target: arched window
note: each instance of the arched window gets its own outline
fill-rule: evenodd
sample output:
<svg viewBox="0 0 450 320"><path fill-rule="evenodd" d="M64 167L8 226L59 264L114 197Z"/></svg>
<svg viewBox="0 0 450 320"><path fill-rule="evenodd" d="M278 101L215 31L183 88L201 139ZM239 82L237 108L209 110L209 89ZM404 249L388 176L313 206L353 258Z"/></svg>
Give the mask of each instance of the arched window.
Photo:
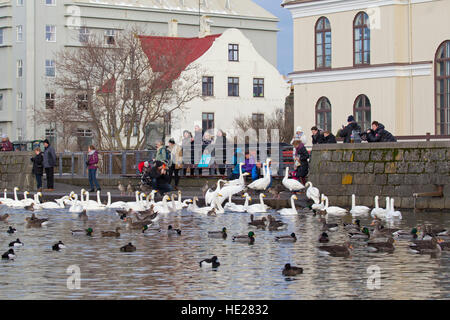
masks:
<svg viewBox="0 0 450 320"><path fill-rule="evenodd" d="M361 12L356 15L354 22L354 65L370 64L370 24L368 15L364 12Z"/></svg>
<svg viewBox="0 0 450 320"><path fill-rule="evenodd" d="M315 39L316 47L315 51L316 57L316 69L327 68L331 68L331 28L329 20L325 17L320 17L316 24L315 31Z"/></svg>
<svg viewBox="0 0 450 320"><path fill-rule="evenodd" d="M323 97L318 100L318 101L316 105L316 125L321 129L326 131L326 130L331 132L331 106L330 102L327 97Z"/></svg>
<svg viewBox="0 0 450 320"><path fill-rule="evenodd" d="M435 61L436 83L435 87L436 97L435 101L436 107L436 134L446 135L450 134L450 40L447 40L440 45L437 51Z"/></svg>
<svg viewBox="0 0 450 320"><path fill-rule="evenodd" d="M355 101L353 111L356 122L360 125L363 131L365 131L371 127L371 104L369 99L366 95L362 94L357 97Z"/></svg>

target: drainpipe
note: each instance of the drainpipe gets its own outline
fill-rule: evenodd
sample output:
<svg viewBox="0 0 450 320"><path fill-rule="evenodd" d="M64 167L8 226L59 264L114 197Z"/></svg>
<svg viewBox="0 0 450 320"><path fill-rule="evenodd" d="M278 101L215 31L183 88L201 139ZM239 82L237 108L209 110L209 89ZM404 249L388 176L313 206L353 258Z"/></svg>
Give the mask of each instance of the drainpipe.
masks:
<svg viewBox="0 0 450 320"><path fill-rule="evenodd" d="M437 190L433 192L415 193L413 194L414 202L414 212L416 212L416 201L418 197L437 197L442 198L443 196L443 185L435 185L436 189Z"/></svg>
<svg viewBox="0 0 450 320"><path fill-rule="evenodd" d="M413 91L413 78L412 71L410 68L409 74L410 72L409 78L410 108L410 134L413 135L414 133L414 112ZM409 0L408 3L408 37L409 63L411 69L412 59L412 7L411 0Z"/></svg>

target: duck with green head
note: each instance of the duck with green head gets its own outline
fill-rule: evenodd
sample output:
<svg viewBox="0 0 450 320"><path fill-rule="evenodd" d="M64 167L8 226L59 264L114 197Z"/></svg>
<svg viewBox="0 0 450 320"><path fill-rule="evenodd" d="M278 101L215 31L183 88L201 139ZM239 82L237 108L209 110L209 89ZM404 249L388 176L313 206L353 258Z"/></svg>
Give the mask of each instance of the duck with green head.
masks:
<svg viewBox="0 0 450 320"><path fill-rule="evenodd" d="M366 227L364 227L360 230L362 231L355 231L349 232L349 237L352 239L363 239L365 240L370 238L370 232L368 228Z"/></svg>
<svg viewBox="0 0 450 320"><path fill-rule="evenodd" d="M223 227L221 231L209 231L208 233L208 237L211 238L221 238L226 239L227 237L227 231L226 227Z"/></svg>
<svg viewBox="0 0 450 320"><path fill-rule="evenodd" d="M92 236L93 230L93 229L89 227L90 228L88 228L84 230L71 230L72 234L72 235L76 236L79 235L83 235Z"/></svg>
<svg viewBox="0 0 450 320"><path fill-rule="evenodd" d="M246 235L237 235L233 236L232 240L235 242L239 242L251 244L254 244L255 240L255 235L253 231L251 231Z"/></svg>

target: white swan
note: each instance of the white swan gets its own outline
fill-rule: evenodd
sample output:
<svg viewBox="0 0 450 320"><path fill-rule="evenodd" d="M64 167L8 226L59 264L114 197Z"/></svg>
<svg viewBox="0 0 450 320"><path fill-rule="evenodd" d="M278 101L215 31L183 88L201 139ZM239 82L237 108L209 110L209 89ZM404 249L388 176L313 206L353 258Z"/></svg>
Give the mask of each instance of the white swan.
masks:
<svg viewBox="0 0 450 320"><path fill-rule="evenodd" d="M42 197L42 193L38 191L37 195L39 195L36 198L37 203L34 204L34 207L38 209L64 209L65 207L63 203L58 204L58 203L50 201L48 202L41 203L39 199L39 197Z"/></svg>
<svg viewBox="0 0 450 320"><path fill-rule="evenodd" d="M295 206L294 200L298 200L297 196L296 195L292 195L290 200L291 202L291 208L284 208L277 211L281 214L279 215L298 215L298 212Z"/></svg>
<svg viewBox="0 0 450 320"><path fill-rule="evenodd" d="M220 195L217 196L217 201L222 205L225 200L228 199L230 195L232 196L241 192L245 189L245 184L234 184L236 185L224 186L224 187L220 189ZM250 174L248 173L244 173L243 176L248 175Z"/></svg>
<svg viewBox="0 0 450 320"><path fill-rule="evenodd" d="M312 204L311 208L314 210L324 210L325 206L325 198L323 193L321 196L321 202L319 204L315 204L317 203Z"/></svg>
<svg viewBox="0 0 450 320"><path fill-rule="evenodd" d="M305 186L299 181L294 179L290 179L288 178L289 172L289 167L286 167L286 171L285 176L282 181L282 183L289 191L293 192L297 192L305 188Z"/></svg>
<svg viewBox="0 0 450 320"><path fill-rule="evenodd" d="M371 216L372 218L379 217L384 217L386 213L386 209L382 208L379 207L379 197L377 196L375 196L374 200L375 206L372 210L371 212Z"/></svg>
<svg viewBox="0 0 450 320"><path fill-rule="evenodd" d="M74 196L74 199L69 209L69 212L77 214L83 212L84 210L83 203L83 193L81 193L81 200L82 201L78 200L78 195L76 194L72 195Z"/></svg>
<svg viewBox="0 0 450 320"><path fill-rule="evenodd" d="M319 204L320 202L320 192L318 188L314 187L310 181L308 181L305 185L306 188L308 188L306 191L306 197L307 195L308 199L311 199L315 202L313 203Z"/></svg>
<svg viewBox="0 0 450 320"><path fill-rule="evenodd" d="M224 208L226 211L239 212L246 212L246 211L245 207L248 206L248 202L250 198L247 192L242 197L246 198L244 205L239 205L232 202L232 196L230 193L229 197L229 201L225 204Z"/></svg>
<svg viewBox="0 0 450 320"><path fill-rule="evenodd" d="M243 163L239 163L239 178L234 180L228 181L224 184L224 188L225 186L229 186L241 184L245 184L244 176L247 175L249 175L249 173L244 174L242 171L242 166L245 164Z"/></svg>
<svg viewBox="0 0 450 320"><path fill-rule="evenodd" d="M35 203L34 199L28 198L26 198L28 197L26 196L30 194L28 191L25 191L24 194L24 199L20 201L26 206L30 206L30 205Z"/></svg>
<svg viewBox="0 0 450 320"><path fill-rule="evenodd" d="M260 199L260 203L258 204L251 205L247 205L246 210L249 213L263 213L267 212L267 210L271 208L264 204L264 202L263 198L266 197L262 192L259 197ZM251 201L251 198L250 199Z"/></svg>
<svg viewBox="0 0 450 320"><path fill-rule="evenodd" d="M355 205L356 199L355 201L356 197L355 194L352 194L352 207L350 211L353 217L359 216L368 215L370 211L370 208L366 206L357 206Z"/></svg>
<svg viewBox="0 0 450 320"><path fill-rule="evenodd" d="M3 205L9 206L9 204L13 201L14 201L13 199L9 199L7 196L7 189L4 189L4 197L2 198L0 198L0 204L5 204Z"/></svg>
<svg viewBox="0 0 450 320"><path fill-rule="evenodd" d="M385 218L388 219L402 219L402 215L400 211L396 211L394 205L394 198L391 198L390 201L390 205L389 209L386 213Z"/></svg>
<svg viewBox="0 0 450 320"><path fill-rule="evenodd" d="M111 203L111 193L109 192L107 192L108 200L106 206L106 208L119 209L125 209L127 207L127 203L123 201L119 201Z"/></svg>
<svg viewBox="0 0 450 320"><path fill-rule="evenodd" d="M162 200L163 201L157 202L154 206L154 212L160 213L160 214L164 213L168 213L171 212L171 211L167 203L167 200L171 200L169 196L165 194Z"/></svg>
<svg viewBox="0 0 450 320"><path fill-rule="evenodd" d="M136 191L135 193L136 201L128 202L126 202L126 210L132 209L134 211L144 211L146 210L146 206L143 200L143 198L145 195L146 194L139 192L141 191Z"/></svg>
<svg viewBox="0 0 450 320"><path fill-rule="evenodd" d="M25 205L22 201L18 200L17 191L20 189L16 187L14 189L14 200L9 202L8 206L15 208L24 208L25 206Z"/></svg>
<svg viewBox="0 0 450 320"><path fill-rule="evenodd" d="M328 213L327 214L333 215L337 215L341 216L346 215L348 211L345 209L340 207L334 206L329 207L329 200L327 196L323 196L325 197L325 206L324 210Z"/></svg>
<svg viewBox="0 0 450 320"><path fill-rule="evenodd" d="M97 192L97 201L91 200L89 198L89 193L88 191L84 191L84 193L86 196L85 202L83 206L85 210L105 210L106 208L106 206L102 204L101 203L99 197L99 192Z"/></svg>
<svg viewBox="0 0 450 320"><path fill-rule="evenodd" d="M270 158L267 158L266 162L267 163L263 164L263 169L264 177L256 180L252 182L252 183L248 185L248 188L255 190L261 191L265 191L269 185L270 183L271 178L270 176L268 167L270 162ZM267 172L265 171L267 168Z"/></svg>
<svg viewBox="0 0 450 320"><path fill-rule="evenodd" d="M216 190L212 191L211 189L208 189L205 195L205 201L206 205L210 205L215 195L218 194L221 188L220 185L221 182L226 182L225 180L219 179L217 183L217 185Z"/></svg>
<svg viewBox="0 0 450 320"><path fill-rule="evenodd" d="M198 207L196 202L198 201L198 197L194 197L193 202L188 208L188 212L189 211L193 213L205 214L205 216L209 212L214 209L217 209L215 213L222 213L225 211L222 207L217 201L218 196L220 196L220 194L215 194L213 197L212 201L212 205L203 207Z"/></svg>

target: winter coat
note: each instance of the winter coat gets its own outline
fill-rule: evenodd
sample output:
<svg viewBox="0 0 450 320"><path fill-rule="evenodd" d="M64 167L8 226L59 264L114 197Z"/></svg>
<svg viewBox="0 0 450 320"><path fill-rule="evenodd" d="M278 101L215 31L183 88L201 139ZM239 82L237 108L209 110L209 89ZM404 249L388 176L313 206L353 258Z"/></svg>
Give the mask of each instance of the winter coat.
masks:
<svg viewBox="0 0 450 320"><path fill-rule="evenodd" d="M33 163L32 174L39 175L43 175L44 168L43 163L43 154L42 152L35 156L36 157L31 158L31 160Z"/></svg>
<svg viewBox="0 0 450 320"><path fill-rule="evenodd" d="M297 146L295 156L298 157L301 163L303 162L307 162L309 158L309 154L303 143L301 143Z"/></svg>
<svg viewBox="0 0 450 320"><path fill-rule="evenodd" d="M328 144L337 143L336 137L332 134L330 133L326 138L324 135L323 140L322 144L323 143L324 144Z"/></svg>
<svg viewBox="0 0 450 320"><path fill-rule="evenodd" d="M151 168L149 176L152 178L150 179L156 179L156 182L157 186L161 186L167 184L169 180L169 177L167 173L162 175L159 169L161 167L157 167L157 165L156 165Z"/></svg>
<svg viewBox="0 0 450 320"><path fill-rule="evenodd" d="M87 160L88 169L97 169L98 167L97 165L99 161L98 153L97 150L93 150L95 151L91 151L88 156L88 162Z"/></svg>
<svg viewBox="0 0 450 320"><path fill-rule="evenodd" d="M192 139L192 135L188 132L189 133L189 137L185 138L183 133L183 137L182 142L183 164L193 164L194 162L194 141L190 140Z"/></svg>
<svg viewBox="0 0 450 320"><path fill-rule="evenodd" d="M167 156L168 151L165 146L162 146L158 149L157 150L155 160L156 161L160 161L166 163L164 164L168 164L168 159L167 161L168 156L168 154Z"/></svg>
<svg viewBox="0 0 450 320"><path fill-rule="evenodd" d="M226 149L226 145L227 141L225 136L217 136L215 140L214 151L215 162L218 164L225 164L227 155Z"/></svg>
<svg viewBox="0 0 450 320"><path fill-rule="evenodd" d="M43 160L44 168L51 168L56 166L56 154L54 149L51 145L47 145L49 146L45 148L43 155Z"/></svg>
<svg viewBox="0 0 450 320"><path fill-rule="evenodd" d="M344 138L344 143L350 143L351 141L351 139L352 131L356 131L360 133L361 133L361 127L355 122L350 122L345 128L341 130L340 135L340 137Z"/></svg>
<svg viewBox="0 0 450 320"><path fill-rule="evenodd" d="M13 145L10 140L8 140L4 142L1 142L0 149L0 151L13 151Z"/></svg>
<svg viewBox="0 0 450 320"><path fill-rule="evenodd" d="M169 147L171 154L171 160L169 164L170 167L172 164L179 168L182 166L183 160L182 151L180 146L176 144L174 144L170 149Z"/></svg>
<svg viewBox="0 0 450 320"><path fill-rule="evenodd" d="M320 144L324 143L323 140L324 142L324 137L322 133L323 132L318 131L318 133L314 135L312 135L312 141L313 145L316 144Z"/></svg>
<svg viewBox="0 0 450 320"><path fill-rule="evenodd" d="M371 130L368 132L367 137L367 141L370 142L394 142L398 141L396 139L389 131L385 130L385 128L383 124L379 123L378 127L375 131Z"/></svg>

